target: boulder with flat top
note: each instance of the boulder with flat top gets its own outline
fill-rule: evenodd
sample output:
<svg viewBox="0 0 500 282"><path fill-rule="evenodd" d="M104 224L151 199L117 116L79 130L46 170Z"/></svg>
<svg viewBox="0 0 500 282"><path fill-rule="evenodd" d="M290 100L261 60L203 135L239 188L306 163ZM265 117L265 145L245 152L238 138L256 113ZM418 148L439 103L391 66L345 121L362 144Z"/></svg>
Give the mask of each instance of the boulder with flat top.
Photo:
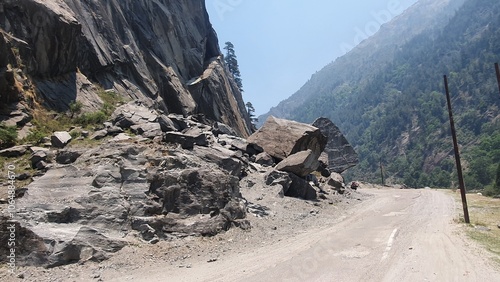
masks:
<svg viewBox="0 0 500 282"><path fill-rule="evenodd" d="M310 125L293 121L277 118L273 116L270 116L262 127L247 139L248 142L258 145L267 153L279 161L286 159L289 156L301 151L311 150L314 158L318 159L321 153L324 149L327 143L327 139L318 128Z"/></svg>

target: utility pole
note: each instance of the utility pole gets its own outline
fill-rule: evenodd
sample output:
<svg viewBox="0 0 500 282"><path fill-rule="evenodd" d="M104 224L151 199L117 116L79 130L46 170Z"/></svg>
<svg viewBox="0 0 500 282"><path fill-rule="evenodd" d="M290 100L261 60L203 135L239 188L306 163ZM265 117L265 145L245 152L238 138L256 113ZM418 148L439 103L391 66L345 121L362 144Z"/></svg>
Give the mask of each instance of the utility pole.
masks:
<svg viewBox="0 0 500 282"><path fill-rule="evenodd" d="M383 169L382 158L380 160L380 167L381 175L382 185L385 186L385 182Z"/></svg>
<svg viewBox="0 0 500 282"><path fill-rule="evenodd" d="M462 202L463 206L465 223L469 224L470 222L467 203L466 197L466 193L463 175L458 144L455 127L453 117L451 101L448 84L448 80L446 74L444 77L444 81L447 100L449 115L451 129L455 154L455 157L460 189Z"/></svg>

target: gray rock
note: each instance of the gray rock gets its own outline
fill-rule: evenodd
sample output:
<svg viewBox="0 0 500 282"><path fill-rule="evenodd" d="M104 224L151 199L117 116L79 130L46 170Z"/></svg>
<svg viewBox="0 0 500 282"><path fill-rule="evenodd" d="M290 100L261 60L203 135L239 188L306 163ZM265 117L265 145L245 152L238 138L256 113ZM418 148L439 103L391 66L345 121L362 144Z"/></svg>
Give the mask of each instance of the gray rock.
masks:
<svg viewBox="0 0 500 282"><path fill-rule="evenodd" d="M143 224L138 227L138 232L139 230L141 234L143 239L147 241L151 241L152 240L156 237L156 230L147 224Z"/></svg>
<svg viewBox="0 0 500 282"><path fill-rule="evenodd" d="M125 133L120 133L111 140L113 142L119 142L128 140L132 139L132 137Z"/></svg>
<svg viewBox="0 0 500 282"><path fill-rule="evenodd" d="M283 198L288 191L292 183L292 180L288 173L275 170L272 170L265 175L265 184L272 187L275 186L279 187L276 191L276 196Z"/></svg>
<svg viewBox="0 0 500 282"><path fill-rule="evenodd" d="M52 136L51 137L51 145L57 148L64 148L72 139L71 135L68 132L64 131L57 131L59 132L54 132Z"/></svg>
<svg viewBox="0 0 500 282"><path fill-rule="evenodd" d="M47 153L51 150L48 148L35 146L31 146L30 148L29 146L29 149L31 153L35 153L39 151L42 151Z"/></svg>
<svg viewBox="0 0 500 282"><path fill-rule="evenodd" d="M231 136L236 136L238 135L232 128L225 124L220 122L216 122L213 127L213 133L217 136L221 134L223 134Z"/></svg>
<svg viewBox="0 0 500 282"><path fill-rule="evenodd" d="M106 137L107 135L108 137L108 133L107 130L103 129L104 130L99 130L93 133L90 137L90 139L95 140L100 140Z"/></svg>
<svg viewBox="0 0 500 282"><path fill-rule="evenodd" d="M262 127L248 138L248 142L256 144L261 147L269 154L278 160L282 160L295 153L309 149L312 150L314 158L318 159L325 147L328 139L322 134L319 129L310 125L282 119L280 119L270 116Z"/></svg>
<svg viewBox="0 0 500 282"><path fill-rule="evenodd" d="M256 204L250 203L248 203L247 208L247 212L257 217L261 217L260 218L271 215L270 214L269 211L270 209L264 206Z"/></svg>
<svg viewBox="0 0 500 282"><path fill-rule="evenodd" d="M39 170L43 170L48 168L49 167L49 163L45 162L47 161L42 160L40 161L35 164L35 168Z"/></svg>
<svg viewBox="0 0 500 282"><path fill-rule="evenodd" d="M106 127L107 135L115 136L119 134L124 132L124 131L121 127L115 126L108 126L110 127Z"/></svg>
<svg viewBox="0 0 500 282"><path fill-rule="evenodd" d="M235 136L223 134L218 135L218 142L222 145L226 146L232 150L239 150L244 153L248 154L251 156L261 153L263 150L259 145L253 144L248 143L245 139Z"/></svg>
<svg viewBox="0 0 500 282"><path fill-rule="evenodd" d="M233 199L240 196L238 183L239 179L216 170L214 171L203 169L188 169L176 174L165 172L159 175L155 175L150 187L150 193L157 195L161 200L165 211L177 213L181 215L188 216L203 214L209 214L213 212L219 213L228 206ZM238 211L229 213L232 219L237 219L242 216L244 216L244 212Z"/></svg>
<svg viewBox="0 0 500 282"><path fill-rule="evenodd" d="M129 128L135 125L139 125L147 123L156 122L158 118L158 113L141 104L136 101L133 101L128 103L117 108L112 115L111 119L112 119L114 125L123 128Z"/></svg>
<svg viewBox="0 0 500 282"><path fill-rule="evenodd" d="M274 160L271 155L270 155L265 152L263 152L255 156L255 162L264 166L272 166L275 164Z"/></svg>
<svg viewBox="0 0 500 282"><path fill-rule="evenodd" d="M332 173L330 177L328 177L326 181L326 185L330 186L329 188L335 190L339 190L345 188L344 178L340 174L336 173Z"/></svg>
<svg viewBox="0 0 500 282"><path fill-rule="evenodd" d="M167 116L175 125L177 129L178 127L178 131L181 131L186 129L190 127L188 123L186 118L184 116L176 114L170 114Z"/></svg>
<svg viewBox="0 0 500 282"><path fill-rule="evenodd" d="M324 135L329 139L325 148L326 158L324 161L326 163L329 170L334 172L341 173L351 167L357 165L359 161L358 156L353 147L352 147L336 125L330 120L326 118L318 118L312 125L319 128Z"/></svg>
<svg viewBox="0 0 500 282"><path fill-rule="evenodd" d="M77 221L81 218L80 213L77 209L70 207L65 207L61 210L56 210L46 211L47 222L60 223L72 223Z"/></svg>
<svg viewBox="0 0 500 282"><path fill-rule="evenodd" d="M168 118L164 117L160 119L157 112L148 108L141 104L134 101L122 106L116 109L112 116L112 119L116 127L121 128L130 128L135 134L144 136L144 137L152 139L157 136L161 136L162 132L162 126L157 120L161 120L165 128L165 123L168 123ZM123 132L123 130L114 132L117 134ZM110 134L110 128L108 128L108 134Z"/></svg>
<svg viewBox="0 0 500 282"><path fill-rule="evenodd" d="M10 104L6 108L0 109L0 121L6 126L11 126L21 128L32 120L32 117L27 108L21 104ZM11 71L7 70L2 72L4 75L7 74L13 75ZM15 98L10 101L12 102L18 99L16 96ZM5 93L8 91L1 91L0 93ZM12 77L12 82L15 79Z"/></svg>
<svg viewBox="0 0 500 282"><path fill-rule="evenodd" d="M93 181L92 182L92 186L96 187L97 188L101 188L105 186L106 185L111 185L115 184L122 183L122 176L119 170L119 168L112 166L108 166L104 167L100 167L98 172Z"/></svg>
<svg viewBox="0 0 500 282"><path fill-rule="evenodd" d="M276 169L281 171L290 172L302 177L304 177L308 175L317 169L319 165L317 158L314 154L312 150L308 149L309 150L298 152L289 156L278 164L275 168Z"/></svg>
<svg viewBox="0 0 500 282"><path fill-rule="evenodd" d="M26 180L30 178L31 178L31 174L26 172L22 173L16 176L16 179L19 180Z"/></svg>
<svg viewBox="0 0 500 282"><path fill-rule="evenodd" d="M89 261L89 260L98 262L107 258L106 253L113 253L122 249L126 244L126 242L117 239L113 239L107 236L95 229L87 227L80 227L72 239L67 241L62 241L56 242L52 253L48 258L47 263L47 267L54 267L80 261Z"/></svg>
<svg viewBox="0 0 500 282"><path fill-rule="evenodd" d="M33 153L30 158L31 164L31 165L33 168L37 168L37 164L42 161L46 161L48 156L48 152L46 151L41 151L41 150Z"/></svg>
<svg viewBox="0 0 500 282"><path fill-rule="evenodd" d="M0 156L5 157L11 158L14 157L19 157L23 155L27 152L27 146L23 145L19 146L16 146L9 148L1 150L0 151Z"/></svg>
<svg viewBox="0 0 500 282"><path fill-rule="evenodd" d="M311 185L308 181L292 173L288 173L291 179L291 183L289 189L286 191L285 196L300 198L307 200L316 200L317 198L317 193L316 191Z"/></svg>
<svg viewBox="0 0 500 282"><path fill-rule="evenodd" d="M180 131L181 129L178 125L171 120L168 116L164 115L160 115L158 118L158 122L160 125L162 131L165 132L176 131Z"/></svg>
<svg viewBox="0 0 500 282"><path fill-rule="evenodd" d="M202 146L206 146L208 145L208 141L207 134L202 133L198 135L187 135L182 133L176 132L167 132L164 136L164 141L168 143L173 143L180 144L183 149L191 149L196 145Z"/></svg>
<svg viewBox="0 0 500 282"><path fill-rule="evenodd" d="M63 151L59 151L56 156L56 162L60 164L70 164L74 162L80 157L82 153L81 151L71 150L61 150Z"/></svg>
<svg viewBox="0 0 500 282"><path fill-rule="evenodd" d="M222 147L196 147L192 152L205 161L217 164L219 167L234 176L242 177L243 165L242 161L239 160L234 152L226 149Z"/></svg>
<svg viewBox="0 0 500 282"><path fill-rule="evenodd" d="M161 126L159 123L155 122L148 122L150 123L145 123L134 125L130 127L132 131L136 134L141 135L147 138L153 138L158 136L162 136L162 131Z"/></svg>

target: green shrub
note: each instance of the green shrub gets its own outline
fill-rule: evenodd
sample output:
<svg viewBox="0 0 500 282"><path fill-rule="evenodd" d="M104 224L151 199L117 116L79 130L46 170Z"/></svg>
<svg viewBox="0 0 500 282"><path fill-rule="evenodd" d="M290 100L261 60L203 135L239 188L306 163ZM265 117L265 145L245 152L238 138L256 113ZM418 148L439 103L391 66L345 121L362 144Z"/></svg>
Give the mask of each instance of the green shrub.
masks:
<svg viewBox="0 0 500 282"><path fill-rule="evenodd" d="M76 118L75 121L78 124L84 127L91 125L101 124L105 122L108 118L109 115L108 115L101 110L95 112L85 113Z"/></svg>
<svg viewBox="0 0 500 282"><path fill-rule="evenodd" d="M49 136L49 134L47 133L45 133L40 130L35 130L31 132L23 139L24 144L25 143L31 143L37 145L41 143L42 143L42 139Z"/></svg>
<svg viewBox="0 0 500 282"><path fill-rule="evenodd" d="M79 114L81 111L83 107L83 104L80 102L78 101L74 101L69 104L69 110L71 114L71 118L73 118L75 114Z"/></svg>
<svg viewBox="0 0 500 282"><path fill-rule="evenodd" d="M14 146L16 144L17 136L17 128L14 126L10 126L0 125L0 148L6 148Z"/></svg>

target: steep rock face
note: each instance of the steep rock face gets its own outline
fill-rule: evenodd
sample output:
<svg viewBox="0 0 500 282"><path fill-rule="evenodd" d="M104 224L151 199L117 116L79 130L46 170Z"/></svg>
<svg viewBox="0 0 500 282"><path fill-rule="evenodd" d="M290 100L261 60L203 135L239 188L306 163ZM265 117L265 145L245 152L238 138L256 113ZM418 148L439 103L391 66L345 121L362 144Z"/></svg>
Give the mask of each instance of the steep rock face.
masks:
<svg viewBox="0 0 500 282"><path fill-rule="evenodd" d="M89 105L101 103L100 98L91 95L93 84L85 83L86 79L134 99L140 100L149 106L168 112L186 115L202 113L213 119L229 124L242 136L248 136L250 123L241 95L221 60L217 37L210 24L203 0L168 1L164 0L116 0L94 1L68 0L20 0L0 2L0 50L6 50L0 56L0 86L5 88L9 66L17 66L32 78L38 94L43 98L46 105L58 110L67 110L69 103L75 100L84 100Z"/></svg>

